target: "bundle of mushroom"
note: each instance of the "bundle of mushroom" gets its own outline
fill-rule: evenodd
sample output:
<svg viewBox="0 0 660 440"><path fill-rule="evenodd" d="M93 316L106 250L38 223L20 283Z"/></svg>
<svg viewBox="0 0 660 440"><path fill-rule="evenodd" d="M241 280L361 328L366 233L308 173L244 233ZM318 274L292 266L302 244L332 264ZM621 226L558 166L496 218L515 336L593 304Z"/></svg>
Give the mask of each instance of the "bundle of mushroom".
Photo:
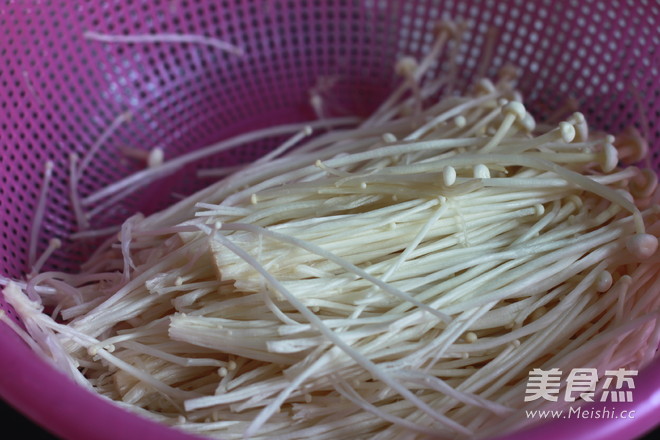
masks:
<svg viewBox="0 0 660 440"><path fill-rule="evenodd" d="M311 138L312 127L304 124L262 130L242 140L289 132L296 134L270 154L159 213L147 217L135 215L88 260L78 275L47 271L6 285L3 293L22 318L26 331L13 325L36 350L79 383L143 415L189 431L225 438L415 438L430 434L450 437L495 435L530 423L521 408L543 408L547 401L523 402L526 380L531 369L594 367L601 376L605 370L641 368L654 356L660 334L660 259L656 250L660 224L655 173L632 166L646 155L645 143L634 129L617 137L589 131L583 114L575 113L559 124L536 124L514 89L516 77L506 68L496 83L482 78L465 97L449 93L451 77L428 79L425 74L438 50L422 60L402 59L396 69L406 80L369 118L352 128L332 128L346 120L323 119L311 125L328 129ZM169 165L165 161L143 172L145 182ZM106 191L140 186L135 178ZM311 103L322 106L320 94Z"/></svg>

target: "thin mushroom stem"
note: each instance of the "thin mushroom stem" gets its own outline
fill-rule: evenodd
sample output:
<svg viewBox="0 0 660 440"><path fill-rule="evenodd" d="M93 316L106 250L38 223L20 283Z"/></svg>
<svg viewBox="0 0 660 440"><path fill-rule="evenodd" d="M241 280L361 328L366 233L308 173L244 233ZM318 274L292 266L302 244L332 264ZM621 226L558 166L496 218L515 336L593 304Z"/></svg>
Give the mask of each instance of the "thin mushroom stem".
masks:
<svg viewBox="0 0 660 440"><path fill-rule="evenodd" d="M110 125L102 133L90 147L86 154L84 155L77 168L77 178L83 176L87 168L105 143L117 130L122 124L131 120L132 116L132 112L128 111L116 117Z"/></svg>
<svg viewBox="0 0 660 440"><path fill-rule="evenodd" d="M482 78L486 76L486 73L491 63L494 52L494 47L498 38L500 32L497 27L490 26L486 32L484 40L484 47L482 50L482 56L480 57L480 61L476 70L475 77L478 78Z"/></svg>
<svg viewBox="0 0 660 440"><path fill-rule="evenodd" d="M30 276L33 276L40 272L43 266L53 253L61 247L62 243L60 239L56 238L52 238L49 243L47 248L35 262L32 267L30 274Z"/></svg>
<svg viewBox="0 0 660 440"><path fill-rule="evenodd" d="M501 124L496 133L487 144L482 147L481 152L485 153L490 151L497 146L499 142L503 139L507 132L516 120L522 121L527 113L525 108L522 103L516 101L507 102L501 109L505 116Z"/></svg>
<svg viewBox="0 0 660 440"><path fill-rule="evenodd" d="M442 415L437 413L425 403L398 382L382 371L374 364L358 352L336 336L333 332L326 327L320 319L293 296L288 293L287 289L283 288L279 290L295 308L327 338L369 372L395 390L422 410L438 421L449 426L459 432L467 434L470 433L459 425ZM234 245L230 241L220 234L216 234L214 239L219 239L223 245L239 255L247 261L252 261L252 258ZM253 434L253 431L247 431L247 434ZM253 262L253 266L258 267Z"/></svg>
<svg viewBox="0 0 660 440"><path fill-rule="evenodd" d="M77 154L73 153L69 156L69 184L70 200L78 229L78 231L83 231L89 229L89 222L87 213L83 209L82 202L79 195L79 188L78 186L80 174L78 164L79 159Z"/></svg>
<svg viewBox="0 0 660 440"><path fill-rule="evenodd" d="M224 224L221 228L232 230L244 230L272 237L281 241L290 243L314 253L322 256L327 259L336 263L359 276L371 282L380 288L393 295L405 301L408 301L424 311L436 316L440 319L447 322L452 320L449 316L416 300L408 294L398 289L394 288L381 280L372 276L363 270L352 264L339 258L317 246L289 236L247 224Z"/></svg>
<svg viewBox="0 0 660 440"><path fill-rule="evenodd" d="M82 201L83 205L91 205L123 190L124 197L139 189L157 178L162 178L174 172L187 164L235 147L239 145L270 137L297 131L307 126L314 128L318 126L321 122L314 121L304 124L292 124L258 130L231 138L170 160L157 167L151 168L137 172L86 197ZM354 118L338 118L322 120L322 124L342 125L351 124L357 120Z"/></svg>
<svg viewBox="0 0 660 440"><path fill-rule="evenodd" d="M52 179L52 173L54 166L53 161L47 161L45 165L42 183L39 195L36 209L34 215L30 232L29 248L28 253L28 266L32 269L35 265L39 233L41 233L41 227L43 222L50 184Z"/></svg>
<svg viewBox="0 0 660 440"><path fill-rule="evenodd" d="M149 168L153 168L162 164L164 160L164 153L163 149L159 147L155 147L148 151L131 147L124 147L120 150L125 156L140 160L144 162Z"/></svg>
<svg viewBox="0 0 660 440"><path fill-rule="evenodd" d="M86 31L82 34L85 39L108 43L186 43L207 45L226 52L242 57L245 53L244 49L228 42L220 39L201 35L173 33L143 34L117 35L103 33L95 31Z"/></svg>
<svg viewBox="0 0 660 440"><path fill-rule="evenodd" d="M404 138L406 140L413 140L418 139L432 128L441 122L452 118L471 108L476 107L484 103L497 98L500 94L497 90L491 94L478 97L454 107L436 116Z"/></svg>

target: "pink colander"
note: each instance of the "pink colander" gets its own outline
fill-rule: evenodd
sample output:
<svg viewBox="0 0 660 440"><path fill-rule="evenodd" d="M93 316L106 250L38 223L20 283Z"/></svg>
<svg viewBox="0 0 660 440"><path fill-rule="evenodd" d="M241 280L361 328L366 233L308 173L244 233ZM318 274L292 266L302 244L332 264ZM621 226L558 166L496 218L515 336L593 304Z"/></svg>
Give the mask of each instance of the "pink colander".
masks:
<svg viewBox="0 0 660 440"><path fill-rule="evenodd" d="M68 237L76 228L68 196L67 166L72 151L83 156L118 115L129 110L134 117L106 139L79 186L83 197L139 169L142 165L117 152L127 146L146 150L160 146L168 158L243 132L281 123L314 119L308 93L322 78L331 79L334 106L347 114L367 115L396 84L393 63L403 55L419 55L429 49L433 24L443 17L466 20L468 28L458 59L460 66L456 87L465 88L479 72L493 76L504 63L515 63L523 72L519 85L529 110L541 120L573 97L592 126L615 133L632 124L650 141L653 168L660 171L660 2L629 0L396 1L362 0L297 1L86 0L77 1L27 0L2 2L0 18L0 280L22 277L26 271L30 229L38 198L45 161L54 161L53 179L38 248L44 250L50 237ZM0 324L0 397L55 434L68 439L184 439L192 436L133 415L73 384L35 355L5 324ZM658 359L636 377L635 400L617 407L636 412L633 419L553 420L507 438L634 438L660 422L660 363ZM208 183L193 176L198 168L235 164L251 160L275 144L266 142L248 145L193 164L123 200L92 219L96 229L116 224L138 210L147 215L172 203L177 195L186 195ZM216 37L246 49L241 58L208 46L182 43L116 44L84 39L87 30L113 34L183 33ZM74 270L92 249L67 241L49 262L49 269ZM491 46L493 59L486 72L480 72L480 55ZM0 308L17 319L0 295Z"/></svg>

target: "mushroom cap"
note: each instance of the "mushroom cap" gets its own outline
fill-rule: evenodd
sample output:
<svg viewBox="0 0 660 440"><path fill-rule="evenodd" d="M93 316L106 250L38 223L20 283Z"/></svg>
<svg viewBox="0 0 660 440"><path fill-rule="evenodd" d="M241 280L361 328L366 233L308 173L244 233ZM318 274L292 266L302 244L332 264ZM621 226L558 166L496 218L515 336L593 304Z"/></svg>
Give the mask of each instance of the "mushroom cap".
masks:
<svg viewBox="0 0 660 440"><path fill-rule="evenodd" d="M640 233L629 237L626 243L627 249L636 257L640 259L646 259L654 255L658 247L658 239L653 235L646 233Z"/></svg>

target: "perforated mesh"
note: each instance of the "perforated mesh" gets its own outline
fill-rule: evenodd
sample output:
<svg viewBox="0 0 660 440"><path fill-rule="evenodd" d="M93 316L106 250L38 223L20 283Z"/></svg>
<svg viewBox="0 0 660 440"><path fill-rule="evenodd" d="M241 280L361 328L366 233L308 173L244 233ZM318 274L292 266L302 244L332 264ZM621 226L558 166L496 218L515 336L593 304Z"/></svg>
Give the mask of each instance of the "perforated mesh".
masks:
<svg viewBox="0 0 660 440"><path fill-rule="evenodd" d="M147 150L160 145L169 158L238 133L279 123L313 119L307 93L321 77L336 78L332 99L342 112L364 115L377 106L396 82L392 63L401 55L420 55L431 45L430 31L436 19L446 16L466 19L469 28L459 56L458 88L465 88L478 70L482 49L495 37L493 61L486 74L491 75L509 61L523 70L520 88L530 111L541 119L573 96L594 127L616 132L633 123L646 135L652 147L654 168L660 169L660 7L658 2L630 0L608 1L586 0L562 1L474 1L460 0L403 2L333 0L324 2L266 0L262 2L218 1L89 0L76 2L37 0L3 4L0 13L0 276L19 277L25 272L29 232L46 159L56 164L39 246L42 251L51 237L67 237L75 228L68 193L68 153L83 155L117 116L130 109L134 116L110 137L79 183L82 197L142 167L139 163L123 158L117 151L126 145ZM149 214L173 202L173 194L188 194L209 182L193 178L195 169L249 161L278 142L274 140L240 148L189 166L166 181L146 188L91 221L96 228L116 224L137 210ZM239 57L205 46L186 44L113 44L84 40L83 33L89 30L118 34L178 32L218 37L245 48L247 56ZM54 260L53 267L71 270L91 249L67 242ZM495 35L488 32L492 26L499 30Z"/></svg>
<svg viewBox="0 0 660 440"><path fill-rule="evenodd" d="M427 1L415 2L270 2L247 4L243 2L131 1L82 2L78 7L50 1L5 6L0 21L2 31L0 85L2 169L0 243L0 273L17 277L25 270L30 220L34 211L45 160L55 160L54 182L39 245L42 250L51 236L67 237L75 224L66 187L69 152L82 155L118 115L130 109L134 117L110 137L81 180L80 190L82 197L138 169L141 165L116 153L124 145L145 149L161 146L169 158L248 129L313 118L307 93L321 77L334 77L333 99L344 112L368 114L394 85L393 60L403 54L419 55L429 48L433 23L443 16L466 19L469 28L460 53L459 87L467 87L476 72L488 38L495 38L493 61L486 74L494 75L505 62L515 63L525 72L519 85L531 110L542 119L571 96L578 98L591 124L614 132L631 123L638 125L657 149L660 94L658 86L659 5L651 2L550 1L530 2L521 0L506 2ZM196 168L247 161L274 145L274 141L220 155L188 168L165 182L145 190L92 219L96 228L116 224L136 210L151 213L174 201L171 194L187 194L209 182L189 178ZM89 30L115 34L188 33L219 37L245 48L247 55L240 58L213 48L188 44L113 44L84 40L83 33ZM69 242L56 257L55 266L71 270L87 251L84 247Z"/></svg>

